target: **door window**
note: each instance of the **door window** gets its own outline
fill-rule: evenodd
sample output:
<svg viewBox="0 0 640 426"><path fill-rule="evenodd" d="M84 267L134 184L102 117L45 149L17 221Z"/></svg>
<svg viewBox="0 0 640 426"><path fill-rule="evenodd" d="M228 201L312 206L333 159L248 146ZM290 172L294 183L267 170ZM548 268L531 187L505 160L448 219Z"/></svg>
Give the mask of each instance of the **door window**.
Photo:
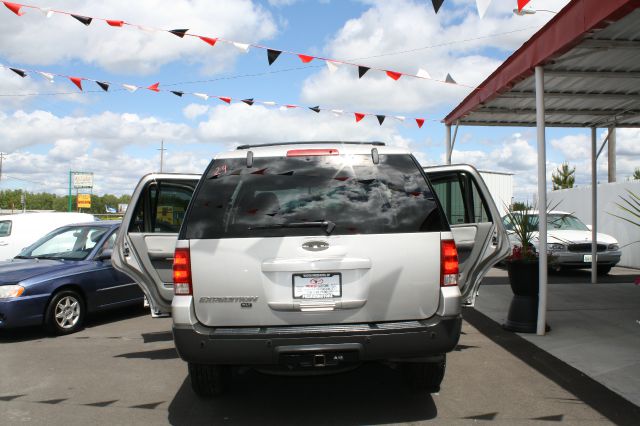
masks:
<svg viewBox="0 0 640 426"><path fill-rule="evenodd" d="M6 221L0 221L0 237L6 237L11 235L12 221L8 220L4 220Z"/></svg>
<svg viewBox="0 0 640 426"><path fill-rule="evenodd" d="M430 173L430 179L435 192L439 199L448 220L451 225L474 223L492 222L486 203L477 187L476 183L471 176L465 173L448 173L444 174Z"/></svg>
<svg viewBox="0 0 640 426"><path fill-rule="evenodd" d="M195 182L189 181L157 182L154 181L147 185L137 202L134 213L134 217L131 221L128 232L163 233L177 233L182 225L187 207L191 199L193 193Z"/></svg>

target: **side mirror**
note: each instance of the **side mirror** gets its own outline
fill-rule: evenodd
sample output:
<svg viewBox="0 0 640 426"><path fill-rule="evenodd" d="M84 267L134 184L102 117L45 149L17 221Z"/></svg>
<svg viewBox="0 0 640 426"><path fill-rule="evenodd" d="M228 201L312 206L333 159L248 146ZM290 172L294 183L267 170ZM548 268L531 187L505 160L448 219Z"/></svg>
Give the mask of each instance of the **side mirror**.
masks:
<svg viewBox="0 0 640 426"><path fill-rule="evenodd" d="M113 251L112 249L105 249L97 256L96 256L95 260L102 261L109 260L110 262Z"/></svg>

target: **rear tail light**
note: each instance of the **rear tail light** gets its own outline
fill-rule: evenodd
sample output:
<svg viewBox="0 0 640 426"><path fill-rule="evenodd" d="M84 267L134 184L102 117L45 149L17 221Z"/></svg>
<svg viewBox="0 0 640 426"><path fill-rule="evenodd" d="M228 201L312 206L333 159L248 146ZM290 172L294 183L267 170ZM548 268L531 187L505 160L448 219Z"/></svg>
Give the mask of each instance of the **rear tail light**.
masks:
<svg viewBox="0 0 640 426"><path fill-rule="evenodd" d="M454 240L441 240L441 279L440 283L442 287L457 285L458 281L459 265L458 260L457 249Z"/></svg>
<svg viewBox="0 0 640 426"><path fill-rule="evenodd" d="M174 293L176 295L192 295L192 290L191 272L190 263L190 248L176 248L175 251L173 265L173 271Z"/></svg>

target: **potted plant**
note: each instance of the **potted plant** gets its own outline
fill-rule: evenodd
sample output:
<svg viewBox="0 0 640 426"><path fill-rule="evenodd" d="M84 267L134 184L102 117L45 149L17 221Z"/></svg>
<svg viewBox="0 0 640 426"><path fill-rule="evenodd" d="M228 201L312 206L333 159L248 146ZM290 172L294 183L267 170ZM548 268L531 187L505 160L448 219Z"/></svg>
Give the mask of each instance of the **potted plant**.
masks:
<svg viewBox="0 0 640 426"><path fill-rule="evenodd" d="M529 207L523 210L516 211L509 209L506 214L507 229L511 234L511 239L516 241L511 254L505 261L508 273L510 285L514 295L510 305L509 312L503 328L510 331L529 333L535 333L537 328L539 265L538 253L533 243L535 236L538 231L538 215L533 208Z"/></svg>

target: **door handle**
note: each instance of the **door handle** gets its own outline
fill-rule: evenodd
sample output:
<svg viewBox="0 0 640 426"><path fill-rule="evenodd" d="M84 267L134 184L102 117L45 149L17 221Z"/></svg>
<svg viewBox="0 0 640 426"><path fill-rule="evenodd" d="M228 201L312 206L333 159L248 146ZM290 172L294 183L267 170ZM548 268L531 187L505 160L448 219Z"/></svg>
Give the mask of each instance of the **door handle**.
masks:
<svg viewBox="0 0 640 426"><path fill-rule="evenodd" d="M128 244L125 242L123 246L123 256L127 257L128 256L130 255L130 250Z"/></svg>

